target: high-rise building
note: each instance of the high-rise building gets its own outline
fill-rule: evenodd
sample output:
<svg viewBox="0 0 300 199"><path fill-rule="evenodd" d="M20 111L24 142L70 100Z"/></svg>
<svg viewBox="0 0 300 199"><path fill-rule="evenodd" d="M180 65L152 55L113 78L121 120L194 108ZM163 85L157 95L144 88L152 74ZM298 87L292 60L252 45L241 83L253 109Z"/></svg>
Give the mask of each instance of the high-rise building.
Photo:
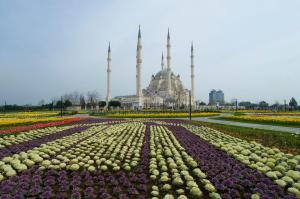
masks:
<svg viewBox="0 0 300 199"><path fill-rule="evenodd" d="M209 104L212 105L223 105L225 102L224 98L224 94L222 90L218 90L218 91L214 89L209 93Z"/></svg>

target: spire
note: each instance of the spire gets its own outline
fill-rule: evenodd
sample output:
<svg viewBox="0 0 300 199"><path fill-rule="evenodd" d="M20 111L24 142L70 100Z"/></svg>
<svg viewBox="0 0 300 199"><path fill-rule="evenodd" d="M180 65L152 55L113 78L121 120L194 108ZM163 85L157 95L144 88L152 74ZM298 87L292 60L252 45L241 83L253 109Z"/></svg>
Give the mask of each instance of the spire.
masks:
<svg viewBox="0 0 300 199"><path fill-rule="evenodd" d="M171 51L170 36L169 29L168 27L167 43L167 74L168 72L167 79L167 91L168 95L171 95L171 89L172 91L171 84Z"/></svg>
<svg viewBox="0 0 300 199"><path fill-rule="evenodd" d="M138 37L139 38L141 38L141 35L140 26L139 24Z"/></svg>
<svg viewBox="0 0 300 199"><path fill-rule="evenodd" d="M111 99L111 52L110 41L109 44L108 48L107 63L107 91L106 102L106 106L108 106L108 104Z"/></svg>
<svg viewBox="0 0 300 199"><path fill-rule="evenodd" d="M164 58L163 53L162 51L161 64L162 70L164 70Z"/></svg>
<svg viewBox="0 0 300 199"><path fill-rule="evenodd" d="M192 103L194 106L195 100L195 90L194 85L195 87L194 82L194 53L193 42L191 42L191 93Z"/></svg>
<svg viewBox="0 0 300 199"><path fill-rule="evenodd" d="M141 67L142 63L141 52L142 48L141 39L141 33L140 26L139 24L138 37L137 47L136 56L136 94L138 102L138 108L142 108L143 104L142 101L143 99L141 85Z"/></svg>

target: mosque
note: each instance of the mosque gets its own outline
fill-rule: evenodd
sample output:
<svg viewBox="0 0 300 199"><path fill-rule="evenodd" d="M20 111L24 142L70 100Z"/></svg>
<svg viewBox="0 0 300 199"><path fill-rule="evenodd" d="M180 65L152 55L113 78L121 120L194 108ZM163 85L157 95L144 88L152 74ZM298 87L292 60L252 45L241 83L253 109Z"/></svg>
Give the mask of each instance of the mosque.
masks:
<svg viewBox="0 0 300 199"><path fill-rule="evenodd" d="M171 67L171 51L170 34L168 29L167 40L167 58L166 56L167 62L166 67L164 64L164 58L163 53L161 59L161 70L154 75L152 75L150 83L145 89L142 89L141 84L142 49L141 33L140 26L138 32L138 37L136 55L136 95L117 96L112 99L111 92L111 51L110 44L108 48L107 67L107 89L106 104L112 100L116 100L120 101L122 106L128 108L136 109L149 108L176 108L187 107L191 100L191 105L195 107L194 68L194 54L193 43L191 46L191 90L186 89L182 83L179 75L172 72Z"/></svg>

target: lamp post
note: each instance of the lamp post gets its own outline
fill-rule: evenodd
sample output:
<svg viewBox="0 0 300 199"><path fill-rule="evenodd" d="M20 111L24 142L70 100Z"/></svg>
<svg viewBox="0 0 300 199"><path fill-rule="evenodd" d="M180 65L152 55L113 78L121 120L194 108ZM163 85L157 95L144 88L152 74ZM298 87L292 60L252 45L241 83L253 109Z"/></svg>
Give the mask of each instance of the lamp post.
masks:
<svg viewBox="0 0 300 199"><path fill-rule="evenodd" d="M191 101L191 91L189 91L189 116L191 121L191 114L192 110Z"/></svg>
<svg viewBox="0 0 300 199"><path fill-rule="evenodd" d="M238 110L238 102L236 98L236 113Z"/></svg>
<svg viewBox="0 0 300 199"><path fill-rule="evenodd" d="M286 113L286 100L284 100L284 110Z"/></svg>
<svg viewBox="0 0 300 199"><path fill-rule="evenodd" d="M63 114L63 100L61 95L61 118Z"/></svg>

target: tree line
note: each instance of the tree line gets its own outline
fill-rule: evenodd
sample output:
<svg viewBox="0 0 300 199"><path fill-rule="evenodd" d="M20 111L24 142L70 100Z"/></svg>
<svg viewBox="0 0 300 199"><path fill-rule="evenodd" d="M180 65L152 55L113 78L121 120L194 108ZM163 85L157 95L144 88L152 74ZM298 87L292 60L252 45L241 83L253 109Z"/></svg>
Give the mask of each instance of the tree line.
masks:
<svg viewBox="0 0 300 199"><path fill-rule="evenodd" d="M251 103L250 101L246 101L240 102L238 104L239 106L243 106L247 109L260 109L265 110L263 109L281 110L300 110L300 107L299 107L297 102L293 96L288 103L280 104L279 102L275 102L275 103L271 105L265 101L262 101L258 103Z"/></svg>
<svg viewBox="0 0 300 199"><path fill-rule="evenodd" d="M52 97L50 101L50 102L47 103L44 99L40 100L37 105L15 105L7 104L0 106L0 111L31 111L44 110L65 109L74 106L79 107L83 110L88 109L96 109L97 107L102 108L106 107L106 101L101 100L101 97L97 91L89 91L85 93L81 93L77 91L72 91L74 92L66 93L62 96L56 97ZM108 103L108 107L120 107L121 105L122 104L118 101L111 101Z"/></svg>

